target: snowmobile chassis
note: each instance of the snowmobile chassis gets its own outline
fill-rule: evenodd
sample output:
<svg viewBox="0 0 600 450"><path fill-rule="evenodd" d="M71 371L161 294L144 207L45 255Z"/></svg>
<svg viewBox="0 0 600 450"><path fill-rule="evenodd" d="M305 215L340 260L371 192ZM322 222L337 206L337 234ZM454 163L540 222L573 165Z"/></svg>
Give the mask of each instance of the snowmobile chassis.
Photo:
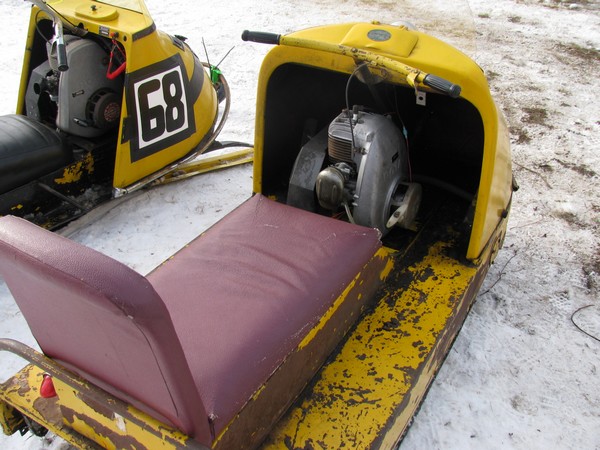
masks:
<svg viewBox="0 0 600 450"><path fill-rule="evenodd" d="M479 265L467 265L456 258L459 248L454 229L445 237L427 232L439 228L435 222L452 211L437 205L438 211L432 215L417 237L401 251L390 250L392 263L405 269L390 273L376 295L377 299L290 409L270 433L260 448L309 448L317 443L325 448L338 448L343 444L358 448L394 449L401 441L462 326L475 299L493 256L491 249ZM86 449L109 448L203 448L194 440L110 395L36 351L16 341L0 339L0 349L16 354L30 363L0 388L2 426L6 435L35 429L36 422L79 448ZM65 422L64 414L57 414L57 398L74 412L72 420L94 425L88 432L95 437L96 443L75 431L72 423ZM47 399L40 396L41 383L46 375L52 376L59 396ZM97 442L104 442L105 447L98 447Z"/></svg>
<svg viewBox="0 0 600 450"><path fill-rule="evenodd" d="M244 31L243 39L277 45L264 59L258 85L253 196L147 276L168 305L169 295L177 298L169 311L177 323L177 306L184 296L211 308L210 289L234 290L236 308L226 310L236 327L218 335L236 350L229 363L238 367L213 376L209 384L199 387L204 397L190 424L176 412L137 395L136 377L118 377L113 384L102 379L103 363L81 361L43 341L39 344L51 358L11 340L0 340L0 349L23 356L30 364L0 386L0 420L6 434L28 430L40 434L49 429L79 448L377 448L392 449L401 441L470 310L489 267L503 243L514 189L507 129L480 68L465 55L431 37L402 26L372 23L323 26L283 36ZM70 269L70 263L40 250L35 241L69 249L84 265L97 260L112 267L118 264L82 246L41 233L9 218L0 220L0 249L21 264L42 262L42 272L56 264ZM0 269L22 310L37 304L34 295L21 292L23 271L0 263ZM253 314L239 315L241 296L256 302L262 326ZM25 314L37 339L47 331L35 313ZM66 289L55 301L61 302L71 291L45 273L36 280ZM257 326L246 337L253 346L235 337L247 320ZM274 298L287 303L282 316L262 303ZM265 355L248 360L248 354L259 351L264 339L276 339ZM52 337L76 353L83 350L60 332ZM208 283L185 290L180 286L207 274ZM286 329L306 306L310 319ZM259 381L241 393L238 385L257 375ZM124 319L139 320L125 301ZM272 355L282 344L287 349L280 360ZM264 358L274 364L255 375ZM68 283L77 283L86 276L76 271ZM312 309L315 298L329 298L329 302ZM198 358L200 338L187 357ZM230 274L239 275L240 295ZM229 405L210 402L213 395ZM117 380L131 385L116 388ZM100 351L98 359L112 353ZM37 237L22 241L20 235Z"/></svg>
<svg viewBox="0 0 600 450"><path fill-rule="evenodd" d="M224 167L229 154L223 149L238 148L229 159L228 166L252 161L252 150L247 143L216 141L229 115L231 95L226 78L218 67L200 61L182 36L170 36L158 30L143 2L105 2L101 4L85 0L54 1L32 0L32 5L16 113L0 117L0 215L17 215L49 229L56 229L85 214L99 204L164 180L175 181L178 173L189 176ZM219 158L196 159L213 150L221 150Z"/></svg>

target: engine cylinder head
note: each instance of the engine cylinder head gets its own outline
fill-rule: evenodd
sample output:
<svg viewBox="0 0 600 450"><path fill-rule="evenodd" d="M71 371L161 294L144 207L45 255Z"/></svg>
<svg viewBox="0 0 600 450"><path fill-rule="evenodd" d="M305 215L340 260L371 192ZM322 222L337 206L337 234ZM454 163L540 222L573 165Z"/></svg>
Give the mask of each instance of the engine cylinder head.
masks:
<svg viewBox="0 0 600 450"><path fill-rule="evenodd" d="M328 155L332 163L343 162L352 163L352 131L349 118L346 114L342 113L330 124L328 132Z"/></svg>

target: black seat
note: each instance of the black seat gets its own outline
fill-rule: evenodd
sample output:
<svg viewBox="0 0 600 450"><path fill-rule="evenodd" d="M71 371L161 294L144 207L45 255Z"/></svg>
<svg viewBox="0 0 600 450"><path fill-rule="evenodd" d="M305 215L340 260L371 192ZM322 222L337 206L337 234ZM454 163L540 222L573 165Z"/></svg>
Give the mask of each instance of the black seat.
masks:
<svg viewBox="0 0 600 450"><path fill-rule="evenodd" d="M71 161L72 155L70 149L66 146L58 133L41 123L26 116L14 115L0 116L0 195L26 183L49 173L65 165Z"/></svg>

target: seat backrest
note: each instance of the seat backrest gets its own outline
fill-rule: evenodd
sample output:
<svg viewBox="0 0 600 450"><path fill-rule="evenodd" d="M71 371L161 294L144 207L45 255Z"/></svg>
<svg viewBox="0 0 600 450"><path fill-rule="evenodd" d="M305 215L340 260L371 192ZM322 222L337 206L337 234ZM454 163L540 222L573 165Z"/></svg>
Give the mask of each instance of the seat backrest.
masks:
<svg viewBox="0 0 600 450"><path fill-rule="evenodd" d="M18 218L6 216L0 218L0 275L6 282L39 345L44 353L113 395L143 410L159 420L166 421L201 442L211 442L207 415L196 388L168 311L163 302L146 278L124 265L96 251Z"/></svg>

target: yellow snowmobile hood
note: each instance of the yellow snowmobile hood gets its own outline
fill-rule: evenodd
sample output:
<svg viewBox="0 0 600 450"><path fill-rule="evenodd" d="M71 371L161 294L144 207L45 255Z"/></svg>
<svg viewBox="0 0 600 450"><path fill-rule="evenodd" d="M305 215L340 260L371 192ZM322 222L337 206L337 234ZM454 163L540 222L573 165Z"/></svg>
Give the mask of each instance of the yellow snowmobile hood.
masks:
<svg viewBox="0 0 600 450"><path fill-rule="evenodd" d="M462 87L460 96L471 103L480 114L484 135L483 159L471 236L466 257L471 260L480 260L488 244L495 245L489 241L494 232L507 217L510 206L512 187L512 171L510 158L509 139L506 122L493 99L484 72L474 61L459 50L427 34L409 29L403 25L399 26L373 23L351 23L311 28L289 34L286 38L298 38L372 52L410 66L421 71L439 76ZM284 64L292 63L352 74L356 67L351 51L344 55L293 46L280 45L273 48L264 59L259 78L257 104L254 191L260 192L262 180L261 168L267 86L271 76L278 67ZM386 80L394 83L407 84L406 78L385 68L375 69L370 69ZM428 91L427 86L417 86L421 90Z"/></svg>

